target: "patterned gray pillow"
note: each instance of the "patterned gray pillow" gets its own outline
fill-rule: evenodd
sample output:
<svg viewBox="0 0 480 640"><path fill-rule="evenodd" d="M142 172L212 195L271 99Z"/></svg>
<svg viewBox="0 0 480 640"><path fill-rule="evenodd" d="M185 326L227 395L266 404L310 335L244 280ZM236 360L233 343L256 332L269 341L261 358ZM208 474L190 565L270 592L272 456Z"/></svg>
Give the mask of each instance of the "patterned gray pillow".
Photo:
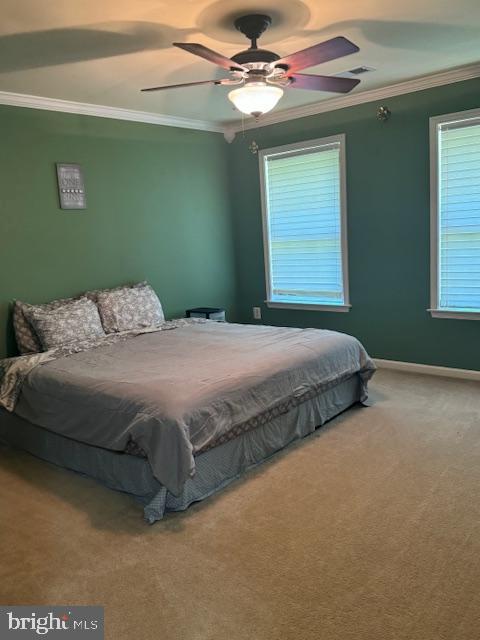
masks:
<svg viewBox="0 0 480 640"><path fill-rule="evenodd" d="M37 305L31 305L17 300L14 302L13 317L13 323L17 345L21 354L32 353L37 353L42 351L42 346L41 342L30 323L28 318L29 312L35 309L44 310L53 310L61 308L77 300L76 298L54 300L48 303Z"/></svg>
<svg viewBox="0 0 480 640"><path fill-rule="evenodd" d="M52 310L57 309L69 304L84 296L77 296L72 298L59 299L46 303L38 305L32 305L19 301L14 301L13 316L13 323L17 345L21 354L33 353L37 353L43 350L41 342L30 323L28 319L28 311L35 309ZM98 294L110 291L118 291L131 288L138 288L146 286L147 283L145 281L138 283L118 286L112 289L105 289L88 291L83 295L96 303Z"/></svg>
<svg viewBox="0 0 480 640"><path fill-rule="evenodd" d="M98 308L104 329L107 334L159 325L164 322L164 316L161 304L156 294L149 284L139 287L99 293L97 299Z"/></svg>
<svg viewBox="0 0 480 640"><path fill-rule="evenodd" d="M85 297L59 308L47 310L37 308L27 311L28 319L41 343L44 350L47 350L80 340L85 340L105 336L96 304Z"/></svg>

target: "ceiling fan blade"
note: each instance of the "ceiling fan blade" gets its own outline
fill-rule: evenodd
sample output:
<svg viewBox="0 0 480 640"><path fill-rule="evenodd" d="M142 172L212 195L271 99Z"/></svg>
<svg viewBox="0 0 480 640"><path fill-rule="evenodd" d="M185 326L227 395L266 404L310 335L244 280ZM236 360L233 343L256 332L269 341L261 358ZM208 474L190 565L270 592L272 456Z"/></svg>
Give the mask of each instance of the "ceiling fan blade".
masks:
<svg viewBox="0 0 480 640"><path fill-rule="evenodd" d="M177 84L160 86L141 89L142 92L151 92L169 89L181 88L208 84L219 85L224 82L221 80L209 80L205 81L198 81L194 82Z"/></svg>
<svg viewBox="0 0 480 640"><path fill-rule="evenodd" d="M273 67L287 67L288 72L294 72L342 57L359 51L359 47L344 37L340 36L289 55L274 62Z"/></svg>
<svg viewBox="0 0 480 640"><path fill-rule="evenodd" d="M350 92L361 81L357 79L332 76L327 76L303 74L288 74L292 82L289 88L323 91L327 92L346 93Z"/></svg>
<svg viewBox="0 0 480 640"><path fill-rule="evenodd" d="M212 50L198 43L173 43L173 45L205 59L212 63L217 65L227 70L247 71L246 68L223 55Z"/></svg>

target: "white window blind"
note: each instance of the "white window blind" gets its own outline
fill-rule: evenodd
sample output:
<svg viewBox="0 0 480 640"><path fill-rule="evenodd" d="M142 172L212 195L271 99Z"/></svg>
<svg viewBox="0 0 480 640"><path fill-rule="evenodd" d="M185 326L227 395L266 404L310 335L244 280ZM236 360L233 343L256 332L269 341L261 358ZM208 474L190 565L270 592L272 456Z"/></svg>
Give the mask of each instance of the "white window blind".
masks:
<svg viewBox="0 0 480 640"><path fill-rule="evenodd" d="M435 246L432 252L436 262L431 266L435 271L433 279L434 287L432 304L433 310L455 314L462 314L480 313L480 117L448 121L448 116L446 121L442 118L437 120L434 134L436 138L436 152L433 159L436 171L434 176L435 188L433 212L434 218L433 222Z"/></svg>
<svg viewBox="0 0 480 640"><path fill-rule="evenodd" d="M260 158L262 175L266 273L267 279L267 302L282 305L298 305L328 307L344 310L348 307L346 275L345 195L344 182L344 136L331 138L264 151Z"/></svg>

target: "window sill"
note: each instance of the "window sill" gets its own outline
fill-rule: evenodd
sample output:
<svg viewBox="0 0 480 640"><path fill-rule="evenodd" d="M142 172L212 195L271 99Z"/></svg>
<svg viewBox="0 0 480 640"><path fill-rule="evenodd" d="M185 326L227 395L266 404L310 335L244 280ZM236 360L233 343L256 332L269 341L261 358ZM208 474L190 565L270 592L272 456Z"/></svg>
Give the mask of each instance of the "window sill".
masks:
<svg viewBox="0 0 480 640"><path fill-rule="evenodd" d="M431 314L432 318L453 319L480 320L480 312L472 311L451 310L441 309L427 309Z"/></svg>
<svg viewBox="0 0 480 640"><path fill-rule="evenodd" d="M307 310L318 311L341 312L346 312L350 311L351 305L349 304L338 305L316 304L307 304L283 302L269 301L265 301L268 308L279 309Z"/></svg>

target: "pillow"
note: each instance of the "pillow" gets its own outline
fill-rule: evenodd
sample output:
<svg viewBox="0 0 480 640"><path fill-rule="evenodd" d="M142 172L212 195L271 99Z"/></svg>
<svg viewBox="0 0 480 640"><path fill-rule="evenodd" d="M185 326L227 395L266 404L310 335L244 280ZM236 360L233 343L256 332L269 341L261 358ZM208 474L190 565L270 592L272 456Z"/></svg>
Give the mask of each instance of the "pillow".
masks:
<svg viewBox="0 0 480 640"><path fill-rule="evenodd" d="M32 305L19 301L14 301L13 318L13 323L16 340L18 348L21 354L34 353L42 352L42 345L40 340L36 334L28 319L28 311L34 309L39 309L50 310L57 309L78 300L80 296L72 298L58 299L44 304L36 305ZM136 283L132 285L122 285L113 289L107 289L87 291L84 296L96 303L98 294L110 291L114 291L145 286L148 283L144 282Z"/></svg>
<svg viewBox="0 0 480 640"><path fill-rule="evenodd" d="M156 294L150 285L146 284L144 286L125 289L108 291L99 293L97 299L98 308L104 329L107 334L159 325L164 322L164 316L161 304Z"/></svg>
<svg viewBox="0 0 480 640"><path fill-rule="evenodd" d="M42 344L31 325L28 318L29 311L36 309L47 310L59 309L76 301L76 298L54 300L48 303L37 305L31 305L17 300L14 302L13 317L13 322L16 340L18 348L21 354L32 353L37 353L42 351Z"/></svg>
<svg viewBox="0 0 480 640"><path fill-rule="evenodd" d="M85 297L66 305L55 309L48 309L34 308L27 311L28 319L41 343L44 350L52 349L76 341L94 339L105 336L96 304Z"/></svg>

